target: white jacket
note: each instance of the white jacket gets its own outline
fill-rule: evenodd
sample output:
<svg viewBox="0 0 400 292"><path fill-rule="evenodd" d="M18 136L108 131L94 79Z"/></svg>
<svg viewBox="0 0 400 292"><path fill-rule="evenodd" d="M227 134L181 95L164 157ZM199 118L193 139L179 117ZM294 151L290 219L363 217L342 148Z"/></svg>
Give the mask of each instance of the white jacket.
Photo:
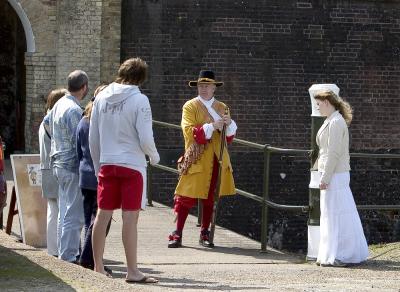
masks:
<svg viewBox="0 0 400 292"><path fill-rule="evenodd" d="M101 165L108 164L125 166L129 168L146 167L146 162L145 155L148 155L152 164L158 163L160 158L154 142L152 126L152 115L148 97L142 94L137 86L112 83L98 94L94 102L90 121L89 136L89 146L93 162L96 175L97 176Z"/></svg>
<svg viewBox="0 0 400 292"><path fill-rule="evenodd" d="M321 182L329 184L334 173L348 172L350 169L349 142L349 135L348 128L344 119L338 111L335 111L331 116L327 118L319 130L316 137L316 141L319 148L318 171L322 173Z"/></svg>

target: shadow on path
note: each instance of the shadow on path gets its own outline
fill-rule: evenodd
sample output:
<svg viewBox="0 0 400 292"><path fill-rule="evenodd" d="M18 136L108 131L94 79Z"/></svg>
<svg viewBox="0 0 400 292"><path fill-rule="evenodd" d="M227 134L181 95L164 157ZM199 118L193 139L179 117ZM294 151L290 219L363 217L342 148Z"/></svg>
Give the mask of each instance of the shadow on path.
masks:
<svg viewBox="0 0 400 292"><path fill-rule="evenodd" d="M305 259L304 255L293 254L283 253L278 252L269 250L266 252L260 252L259 250L246 248L236 247L232 247L216 246L213 248L205 248L200 246L198 247L188 246L184 246L184 248L199 250L207 252L238 255L251 257L257 259L275 260L282 261L286 261L289 263L305 263Z"/></svg>
<svg viewBox="0 0 400 292"><path fill-rule="evenodd" d="M197 280L186 278L182 278L178 279L176 278L160 277L160 275L164 273L150 268L140 268L140 271L147 275L150 275L158 279L159 283L154 286L156 286L168 288L173 289L202 289L222 291L230 291L241 290L245 291L254 290L263 290L267 288L263 286L234 286L211 281ZM126 270L125 266L116 266L112 267L113 271L113 278L122 279L126 278Z"/></svg>

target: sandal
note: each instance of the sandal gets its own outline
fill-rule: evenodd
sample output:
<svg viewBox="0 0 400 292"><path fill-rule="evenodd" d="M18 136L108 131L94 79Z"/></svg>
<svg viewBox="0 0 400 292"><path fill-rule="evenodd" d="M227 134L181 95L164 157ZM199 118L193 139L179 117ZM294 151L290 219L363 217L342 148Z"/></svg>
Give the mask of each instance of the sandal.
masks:
<svg viewBox="0 0 400 292"><path fill-rule="evenodd" d="M134 280L126 279L125 281L128 283L132 283L147 284L151 284L158 283L158 280L154 278L146 276L145 275L142 279L138 280Z"/></svg>

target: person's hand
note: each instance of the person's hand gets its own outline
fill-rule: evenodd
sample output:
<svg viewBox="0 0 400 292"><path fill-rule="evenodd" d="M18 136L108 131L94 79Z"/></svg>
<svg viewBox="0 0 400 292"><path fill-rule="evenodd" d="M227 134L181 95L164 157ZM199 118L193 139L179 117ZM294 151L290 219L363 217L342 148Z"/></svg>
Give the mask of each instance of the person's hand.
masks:
<svg viewBox="0 0 400 292"><path fill-rule="evenodd" d="M159 163L160 159L160 157L158 153L157 154L151 157L149 157L149 161L151 165L155 165L155 164Z"/></svg>
<svg viewBox="0 0 400 292"><path fill-rule="evenodd" d="M319 186L320 190L326 190L328 188L328 184L321 182Z"/></svg>
<svg viewBox="0 0 400 292"><path fill-rule="evenodd" d="M219 119L221 120L218 120L212 123L212 124L214 128L214 129L218 130L222 130L224 124L224 120L223 119Z"/></svg>
<svg viewBox="0 0 400 292"><path fill-rule="evenodd" d="M230 125L232 121L230 116L228 115L223 115L223 119L224 123L228 126Z"/></svg>

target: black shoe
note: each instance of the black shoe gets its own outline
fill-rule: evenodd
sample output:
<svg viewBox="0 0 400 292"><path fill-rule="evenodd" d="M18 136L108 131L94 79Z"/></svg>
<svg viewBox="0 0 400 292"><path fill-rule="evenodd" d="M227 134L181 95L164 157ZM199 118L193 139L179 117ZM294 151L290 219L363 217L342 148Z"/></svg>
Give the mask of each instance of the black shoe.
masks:
<svg viewBox="0 0 400 292"><path fill-rule="evenodd" d="M212 248L214 247L214 244L210 242L209 237L210 232L207 230L202 230L200 235L199 244L205 247Z"/></svg>
<svg viewBox="0 0 400 292"><path fill-rule="evenodd" d="M104 266L104 269L108 275L112 276L113 272L112 271L109 267Z"/></svg>
<svg viewBox="0 0 400 292"><path fill-rule="evenodd" d="M180 234L176 231L169 235L168 249L169 248L178 248L182 246L182 235Z"/></svg>
<svg viewBox="0 0 400 292"><path fill-rule="evenodd" d="M94 270L94 264L89 264L81 262L79 262L80 265L85 268L92 270Z"/></svg>

